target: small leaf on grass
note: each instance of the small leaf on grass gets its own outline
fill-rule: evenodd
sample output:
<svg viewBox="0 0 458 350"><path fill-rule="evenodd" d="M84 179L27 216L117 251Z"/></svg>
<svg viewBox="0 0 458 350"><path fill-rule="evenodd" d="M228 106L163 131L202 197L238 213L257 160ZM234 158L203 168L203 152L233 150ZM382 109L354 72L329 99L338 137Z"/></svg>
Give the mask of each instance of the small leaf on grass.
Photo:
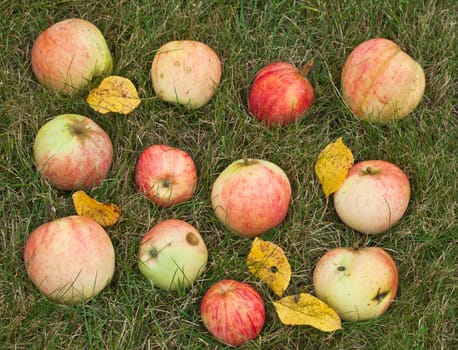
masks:
<svg viewBox="0 0 458 350"><path fill-rule="evenodd" d="M317 298L307 293L303 293L296 295L288 296L273 302L277 313L282 323L288 325L310 325L322 331L329 332L334 331L341 328L341 320L337 313L329 306Z"/></svg>
<svg viewBox="0 0 458 350"><path fill-rule="evenodd" d="M75 209L78 215L83 216L89 217L91 218L102 226L110 226L114 224L119 220L121 213L120 209L114 204L108 203L101 203L87 195L84 191L78 191L73 193L72 197Z"/></svg>
<svg viewBox="0 0 458 350"><path fill-rule="evenodd" d="M100 113L105 114L109 112L115 112L126 115L134 110L140 103L140 99L135 86L129 79L118 76L111 76L104 79L97 88L91 90L87 98L88 104L95 110Z"/></svg>
<svg viewBox="0 0 458 350"><path fill-rule="evenodd" d="M327 200L329 196L340 188L348 173L348 171L354 163L353 155L351 151L343 142L341 136L333 143L327 145L320 153L315 164L315 172L322 186L323 191Z"/></svg>
<svg viewBox="0 0 458 350"><path fill-rule="evenodd" d="M291 267L282 249L273 243L256 238L253 242L251 250L247 258L247 265L250 272L270 287L275 294L281 297L289 284L291 276Z"/></svg>

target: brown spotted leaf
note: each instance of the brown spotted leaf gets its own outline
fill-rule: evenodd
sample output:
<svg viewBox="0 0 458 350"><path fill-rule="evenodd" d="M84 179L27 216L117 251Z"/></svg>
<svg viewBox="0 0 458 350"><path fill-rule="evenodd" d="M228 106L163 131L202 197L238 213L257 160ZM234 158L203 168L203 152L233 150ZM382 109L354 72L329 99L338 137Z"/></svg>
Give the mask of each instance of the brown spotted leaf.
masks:
<svg viewBox="0 0 458 350"><path fill-rule="evenodd" d="M256 238L255 238L253 242L251 250L247 258L247 265L250 272L270 287L275 294L281 297L289 284L291 276L291 267L282 249L273 243Z"/></svg>

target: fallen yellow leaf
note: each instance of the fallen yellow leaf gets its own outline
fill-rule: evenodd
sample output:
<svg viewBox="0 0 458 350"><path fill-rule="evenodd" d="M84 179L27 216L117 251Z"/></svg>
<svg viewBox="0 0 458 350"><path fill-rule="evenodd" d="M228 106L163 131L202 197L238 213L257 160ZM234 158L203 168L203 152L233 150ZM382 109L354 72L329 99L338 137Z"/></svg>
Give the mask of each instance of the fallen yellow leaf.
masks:
<svg viewBox="0 0 458 350"><path fill-rule="evenodd" d="M307 293L303 293L296 295L288 296L273 302L277 313L282 323L288 325L310 325L322 331L329 332L334 331L341 328L341 320L337 313L329 306L317 298Z"/></svg>
<svg viewBox="0 0 458 350"><path fill-rule="evenodd" d="M102 80L102 81L98 87L91 90L87 98L88 104L95 110L100 113L105 114L109 112L115 112L126 115L134 110L139 105L141 101L139 97L135 86L129 79L118 76L111 76Z"/></svg>
<svg viewBox="0 0 458 350"><path fill-rule="evenodd" d="M315 164L315 172L322 186L323 191L327 200L330 195L338 190L341 186L354 162L352 151L343 143L341 136L333 143L327 145L320 153Z"/></svg>
<svg viewBox="0 0 458 350"><path fill-rule="evenodd" d="M250 272L270 287L275 294L281 297L289 284L291 276L291 267L282 249L273 243L256 238L253 242L251 250L247 258L247 265Z"/></svg>
<svg viewBox="0 0 458 350"><path fill-rule="evenodd" d="M121 213L120 209L114 204L101 203L87 195L84 191L77 191L73 193L72 197L75 209L78 215L83 216L89 217L91 218L102 226L110 226L114 224L119 220Z"/></svg>

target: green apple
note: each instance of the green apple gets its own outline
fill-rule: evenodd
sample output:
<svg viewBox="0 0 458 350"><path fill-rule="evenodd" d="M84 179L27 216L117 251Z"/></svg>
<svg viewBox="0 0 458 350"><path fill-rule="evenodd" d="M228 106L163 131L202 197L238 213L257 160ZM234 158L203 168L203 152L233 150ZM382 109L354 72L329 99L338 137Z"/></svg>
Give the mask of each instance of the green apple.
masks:
<svg viewBox="0 0 458 350"><path fill-rule="evenodd" d="M398 273L395 263L389 254L381 248L375 247L368 247L357 249L347 247L345 248L335 248L330 250L320 258L315 268L313 276L313 283L317 297L326 303L336 311L343 320L353 321L366 320L376 317L384 313L391 304L396 295L398 284Z"/></svg>
<svg viewBox="0 0 458 350"><path fill-rule="evenodd" d="M158 288L170 290L179 290L189 287L203 272L207 263L208 256L207 247L198 230L191 225L181 220L173 219L162 221L149 230L142 239L140 243L138 258L138 264L140 272Z"/></svg>

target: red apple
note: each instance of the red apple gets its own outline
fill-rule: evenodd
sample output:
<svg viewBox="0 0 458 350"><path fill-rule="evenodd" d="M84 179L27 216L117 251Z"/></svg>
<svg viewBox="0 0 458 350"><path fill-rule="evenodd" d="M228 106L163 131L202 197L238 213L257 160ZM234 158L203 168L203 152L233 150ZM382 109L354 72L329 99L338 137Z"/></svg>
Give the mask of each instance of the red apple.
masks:
<svg viewBox="0 0 458 350"><path fill-rule="evenodd" d="M368 234L376 234L385 231L393 226L399 221L406 211L410 197L410 186L408 178L402 170L394 164L380 160L370 160L356 163L349 171L345 180L339 190L334 193L334 204L337 214L344 223L350 227L360 232Z"/></svg>
<svg viewBox="0 0 458 350"><path fill-rule="evenodd" d="M425 76L422 67L400 48L397 44L390 40L382 38L374 38L360 44L351 52L344 65L342 73L342 84L343 96L356 116L364 120L384 123L403 118L415 109L422 99L425 87Z"/></svg>
<svg viewBox="0 0 458 350"><path fill-rule="evenodd" d="M40 34L33 45L31 57L33 71L40 83L50 88L59 90L72 94L86 88L93 78L110 74L113 66L111 54L103 35L95 25L83 19L74 18L61 21L52 25Z"/></svg>
<svg viewBox="0 0 458 350"><path fill-rule="evenodd" d="M206 245L197 229L182 220L171 219L162 221L149 230L141 240L139 249L138 264L141 273L156 286L163 289L172 290L177 290L188 287L201 275L205 268L208 256Z"/></svg>
<svg viewBox="0 0 458 350"><path fill-rule="evenodd" d="M258 292L252 287L245 283L226 279L221 280L210 287L203 297L201 304L201 317L205 326L212 335L220 341L225 344L233 346L239 346L257 337L262 330L265 320L265 312L264 303Z"/></svg>
<svg viewBox="0 0 458 350"><path fill-rule="evenodd" d="M36 136L33 148L36 167L45 179L59 189L66 190L89 189L100 184L107 174L110 168L113 154L112 142L106 132L99 127L95 122L85 116L74 114L64 114L55 117L40 128Z"/></svg>
<svg viewBox="0 0 458 350"><path fill-rule="evenodd" d="M193 160L189 154L180 149L164 145L153 145L146 148L140 155L136 166L135 177L135 182L138 190L146 196L151 201L157 205L163 207L168 207L186 201L191 198L195 191L197 183L197 171Z"/></svg>
<svg viewBox="0 0 458 350"><path fill-rule="evenodd" d="M187 108L192 109L197 109L208 103L213 96L220 82L222 69L220 60L216 53L208 46L201 42L188 40L170 41L160 47L154 57L150 74L152 80L153 88L157 96L163 100L171 103L183 105Z"/></svg>
<svg viewBox="0 0 458 350"><path fill-rule="evenodd" d="M218 219L235 232L244 237L255 237L280 224L287 215L291 199L291 187L288 177L280 167L266 160L254 159L241 159L232 163L221 173L213 184L211 196L212 206Z"/></svg>
<svg viewBox="0 0 458 350"><path fill-rule="evenodd" d="M72 304L81 302L96 295L109 284L114 273L115 265L115 254L112 243L107 233L100 225L90 218L82 216L70 216L57 219L40 226L33 231L25 243L24 258L25 266L28 274L35 286L47 297L59 303Z"/></svg>
<svg viewBox="0 0 458 350"><path fill-rule="evenodd" d="M276 124L285 125L294 122L303 116L309 109L313 103L314 95L314 90L311 84L306 77L313 64L309 61L300 72L294 65L283 62L276 62L263 67L257 74L250 88L248 99L248 104L249 112L257 118L267 124Z"/></svg>
<svg viewBox="0 0 458 350"><path fill-rule="evenodd" d="M313 283L317 297L326 303L336 311L343 320L353 321L366 320L376 317L386 312L396 295L398 284L398 272L395 263L389 254L381 248L374 247L358 248L335 248L330 250L320 258L315 268L313 276Z"/></svg>

